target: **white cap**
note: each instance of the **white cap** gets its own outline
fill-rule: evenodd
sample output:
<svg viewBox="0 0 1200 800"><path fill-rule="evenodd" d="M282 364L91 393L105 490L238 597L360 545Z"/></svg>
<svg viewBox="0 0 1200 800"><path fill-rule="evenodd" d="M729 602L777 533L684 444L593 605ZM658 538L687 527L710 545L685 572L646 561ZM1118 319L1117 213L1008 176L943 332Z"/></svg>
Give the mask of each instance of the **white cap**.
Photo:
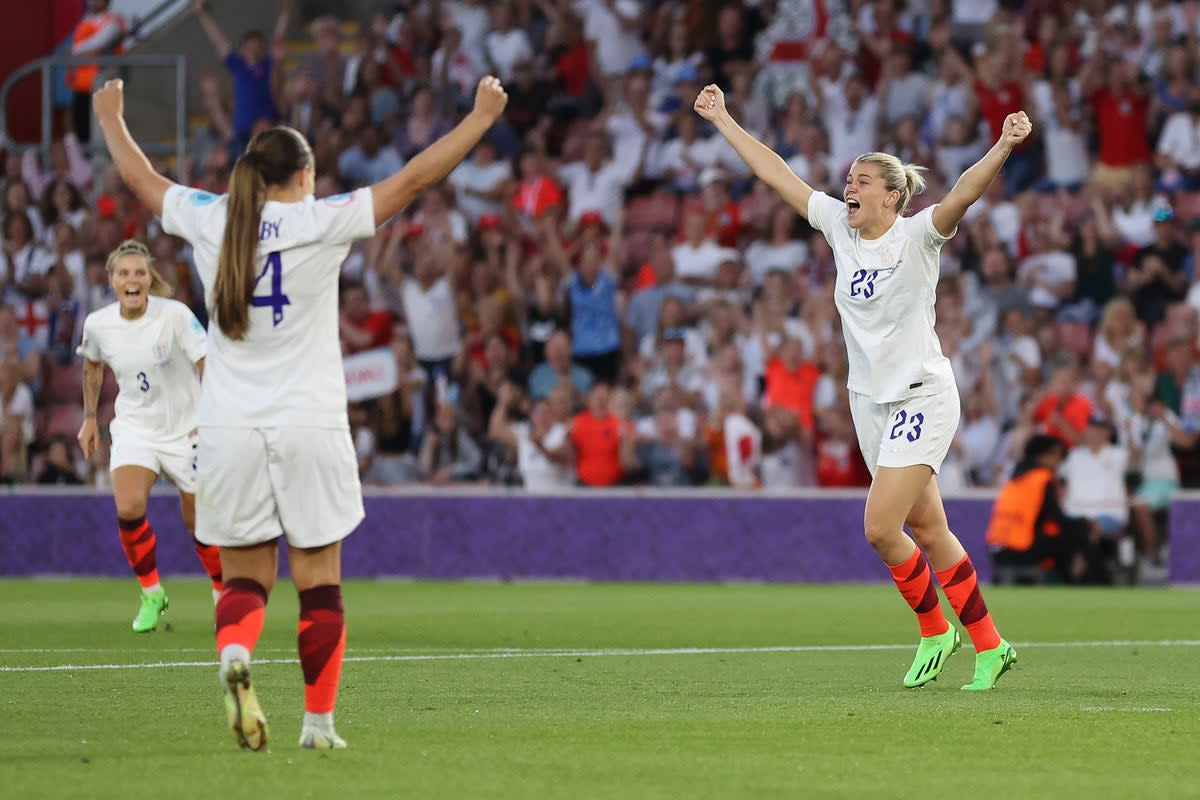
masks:
<svg viewBox="0 0 1200 800"><path fill-rule="evenodd" d="M704 187L718 181L725 181L726 177L724 172L720 167L712 166L704 169L700 174L698 181L700 186Z"/></svg>

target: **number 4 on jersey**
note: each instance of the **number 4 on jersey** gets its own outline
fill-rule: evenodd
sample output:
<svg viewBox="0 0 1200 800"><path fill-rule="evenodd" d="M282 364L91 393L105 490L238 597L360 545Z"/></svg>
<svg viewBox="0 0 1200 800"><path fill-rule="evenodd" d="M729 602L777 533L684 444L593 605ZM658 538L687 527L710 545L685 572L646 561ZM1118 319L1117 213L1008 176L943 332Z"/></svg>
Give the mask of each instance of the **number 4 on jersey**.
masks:
<svg viewBox="0 0 1200 800"><path fill-rule="evenodd" d="M256 294L252 297L251 304L255 307L268 307L272 309L273 319L273 326L277 326L283 321L283 308L291 303L289 298L282 290L282 262L281 253L273 252L268 255L263 269L256 278L255 285L256 291L259 283L270 269L271 274L270 287L270 294L264 296Z"/></svg>

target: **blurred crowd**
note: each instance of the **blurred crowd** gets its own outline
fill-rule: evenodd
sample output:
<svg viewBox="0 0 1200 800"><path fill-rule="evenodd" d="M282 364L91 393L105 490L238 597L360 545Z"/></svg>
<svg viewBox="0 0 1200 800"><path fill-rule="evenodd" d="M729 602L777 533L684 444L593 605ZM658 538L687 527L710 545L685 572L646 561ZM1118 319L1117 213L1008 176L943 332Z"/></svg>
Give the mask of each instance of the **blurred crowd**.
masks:
<svg viewBox="0 0 1200 800"><path fill-rule="evenodd" d="M1035 132L943 250L936 328L963 397L963 422L941 478L943 489L1002 486L1033 434L1050 434L1070 449L1063 506L1075 517L1130 519L1131 508L1161 509L1176 486L1200 486L1200 275L1200 2L1085 0L873 0L518 0L393 2L369 19L291 20L312 38L288 41L286 15L273 32L222 31L200 2L194 11L225 68L200 80L206 118L190 145L191 162L162 168L212 192L223 191L232 163L254 132L279 121L294 126L313 142L321 197L381 180L453 126L469 107L478 77L497 73L511 96L505 118L450 177L352 252L342 267L340 336L347 361L385 348L397 367L394 385L349 407L363 478L368 485L492 483L542 490L581 485L787 487L867 485L847 406L845 354L833 301L835 274L830 246L760 183L691 105L705 83L721 85L733 115L812 185L837 196L853 156L877 148L929 167L930 186L915 208L934 203L994 141L1008 112L1026 109ZM207 319L187 246L162 232L103 161L90 159L73 133L47 153L9 152L4 160L0 332L0 479L21 482L103 482L105 463L81 464L72 440L80 419L77 344L84 315L111 301L103 256L126 236L147 240L180 299ZM99 416L111 415L111 381Z"/></svg>

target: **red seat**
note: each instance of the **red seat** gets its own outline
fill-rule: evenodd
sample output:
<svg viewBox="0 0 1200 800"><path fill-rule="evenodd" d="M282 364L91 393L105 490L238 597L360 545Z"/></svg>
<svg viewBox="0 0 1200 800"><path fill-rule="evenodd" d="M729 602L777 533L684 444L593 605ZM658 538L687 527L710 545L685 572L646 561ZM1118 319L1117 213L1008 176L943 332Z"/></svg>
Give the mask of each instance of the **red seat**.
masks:
<svg viewBox="0 0 1200 800"><path fill-rule="evenodd" d="M43 401L49 404L79 402L82 395L82 372L79 364L72 364L51 367L47 372L42 391Z"/></svg>
<svg viewBox="0 0 1200 800"><path fill-rule="evenodd" d="M1192 192L1188 193L1183 193L1178 196L1174 209L1176 218L1186 223L1200 218L1200 192Z"/></svg>
<svg viewBox="0 0 1200 800"><path fill-rule="evenodd" d="M59 435L73 440L83 423L84 415L82 406L77 404L59 404L49 408L45 431L45 436L49 439Z"/></svg>

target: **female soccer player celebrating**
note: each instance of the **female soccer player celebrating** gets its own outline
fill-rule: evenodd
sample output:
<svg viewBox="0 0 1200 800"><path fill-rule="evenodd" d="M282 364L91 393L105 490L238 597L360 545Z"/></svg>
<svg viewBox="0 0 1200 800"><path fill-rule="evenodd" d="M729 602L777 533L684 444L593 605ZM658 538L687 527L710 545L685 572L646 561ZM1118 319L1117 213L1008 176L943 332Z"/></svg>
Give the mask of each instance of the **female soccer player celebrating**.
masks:
<svg viewBox="0 0 1200 800"><path fill-rule="evenodd" d="M211 313L209 356L199 410L197 537L220 547L226 585L216 609L217 639L229 724L240 746L257 751L267 747L268 729L250 680L250 658L262 628L266 601L276 579L277 539L286 535L292 578L299 595L298 648L305 685L305 709L299 745L311 748L346 747L334 730L333 715L345 644L339 544L364 518L354 447L351 442L338 334L338 283L340 266L354 240L366 238L425 189L437 183L468 154L502 112L508 99L499 81L489 76L479 81L473 109L455 129L408 162L404 169L365 190L314 200L314 158L308 142L295 130L280 126L258 134L233 169L228 196L217 196L175 185L154 170L123 122L123 82L110 80L94 97L96 116L121 177L148 208L162 217L164 231L190 240Z"/></svg>
<svg viewBox="0 0 1200 800"><path fill-rule="evenodd" d="M963 690L988 690L1016 660L1015 650L1000 637L980 593L972 563L948 524L935 476L947 453L959 422L960 400L949 360L943 355L934 330L934 304L941 246L952 236L969 207L983 195L1014 148L1032 132L1024 111L1008 116L998 143L976 164L966 171L940 204L907 218L903 216L912 197L926 188L919 169L885 153L864 153L851 166L841 201L815 190L796 176L779 156L748 134L729 116L721 90L711 84L699 93L693 109L716 126L755 174L830 241L837 268L836 299L848 352L851 412L863 454L873 476L864 517L866 539L888 566L902 595L918 616L922 639L903 685L916 688L935 679L960 644L957 629L944 618L930 571L932 565L957 615L971 637L977 652L974 678ZM914 538L903 533L906 522Z"/></svg>
<svg viewBox="0 0 1200 800"><path fill-rule="evenodd" d="M87 315L82 340L77 352L84 357L83 382L85 420L77 438L87 459L99 444L96 412L106 363L114 372L119 387L113 423L110 468L120 536L125 555L142 588L141 606L131 626L136 633L153 632L169 601L161 585L156 562L156 534L145 516L150 490L160 475L166 475L179 489L182 517L189 532L195 537L195 425L205 353L205 331L187 306L168 297L172 290L153 265L147 246L129 239L107 256L107 271L118 301ZM222 588L219 549L195 541L195 548L217 594Z"/></svg>

